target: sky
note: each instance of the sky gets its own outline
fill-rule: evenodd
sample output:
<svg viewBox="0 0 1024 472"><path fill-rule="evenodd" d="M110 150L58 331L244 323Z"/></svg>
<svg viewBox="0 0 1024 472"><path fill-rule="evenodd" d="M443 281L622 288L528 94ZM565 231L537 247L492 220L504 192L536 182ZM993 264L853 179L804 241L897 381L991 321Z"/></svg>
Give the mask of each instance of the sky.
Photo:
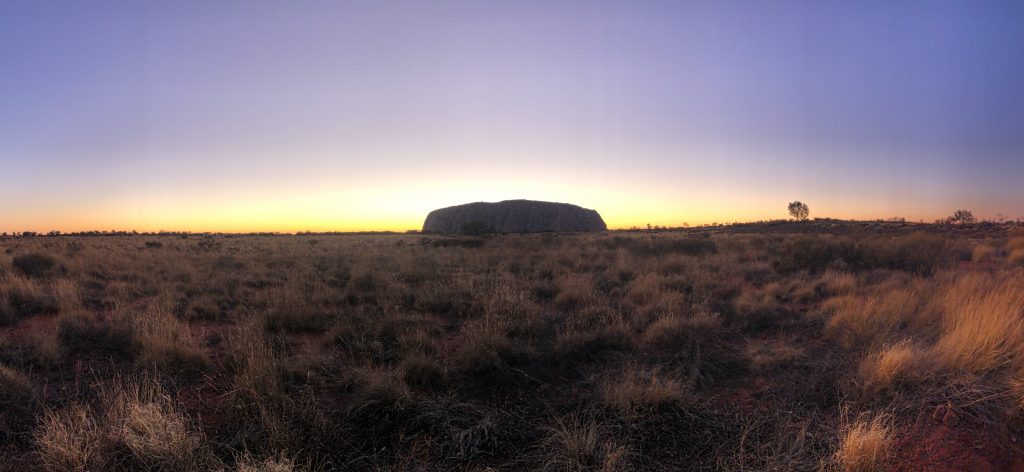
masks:
<svg viewBox="0 0 1024 472"><path fill-rule="evenodd" d="M598 210L611 227L696 224L785 218L788 201L807 202L812 217L937 219L965 207L980 217L1024 217L1024 2L1014 1L569 1L97 1L5 0L0 3L0 231L51 230L325 231L418 229L430 209L470 202L523 198L567 202Z"/></svg>

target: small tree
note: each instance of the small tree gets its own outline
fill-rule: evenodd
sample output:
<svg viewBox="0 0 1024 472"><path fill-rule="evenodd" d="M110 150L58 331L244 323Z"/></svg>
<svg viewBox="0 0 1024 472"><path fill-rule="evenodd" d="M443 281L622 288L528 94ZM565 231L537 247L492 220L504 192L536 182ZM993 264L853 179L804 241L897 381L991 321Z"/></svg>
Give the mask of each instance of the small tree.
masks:
<svg viewBox="0 0 1024 472"><path fill-rule="evenodd" d="M799 221L802 221L807 219L809 215L809 209L807 205L799 201L794 201L789 204L788 207L789 214L795 219Z"/></svg>
<svg viewBox="0 0 1024 472"><path fill-rule="evenodd" d="M972 213L972 212L968 210L960 209L961 210L956 210L951 218L951 221L961 224L968 224L975 223L976 219Z"/></svg>

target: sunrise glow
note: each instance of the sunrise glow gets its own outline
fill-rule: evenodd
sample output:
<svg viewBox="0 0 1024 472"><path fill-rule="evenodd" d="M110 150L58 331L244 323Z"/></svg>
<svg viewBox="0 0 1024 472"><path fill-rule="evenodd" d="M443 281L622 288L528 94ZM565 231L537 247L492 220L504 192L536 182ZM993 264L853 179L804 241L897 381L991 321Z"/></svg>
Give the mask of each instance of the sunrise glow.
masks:
<svg viewBox="0 0 1024 472"><path fill-rule="evenodd" d="M785 204L797 198L810 204L812 217L932 220L969 207L981 218L1024 216L1024 96L1018 90L1024 76L1017 45L1024 43L1020 5L828 5L818 2L790 2L793 9L758 3L640 2L595 5L589 2L435 3L110 2L101 5L17 1L0 4L0 87L5 101L0 108L0 231L159 230L218 231L338 231L418 229L431 209L460 203L521 198L567 202L599 210L611 228L652 225L676 226L787 218Z"/></svg>

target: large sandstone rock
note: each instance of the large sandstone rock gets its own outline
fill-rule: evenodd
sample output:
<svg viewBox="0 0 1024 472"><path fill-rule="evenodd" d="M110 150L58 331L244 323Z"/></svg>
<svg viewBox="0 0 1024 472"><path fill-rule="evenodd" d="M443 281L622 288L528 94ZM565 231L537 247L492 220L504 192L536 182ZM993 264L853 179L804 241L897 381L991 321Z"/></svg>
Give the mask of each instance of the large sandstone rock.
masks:
<svg viewBox="0 0 1024 472"><path fill-rule="evenodd" d="M596 211L569 204L524 200L509 200L495 203L477 202L434 210L428 214L423 226L423 232L442 233L457 233L491 231L503 233L603 231L607 229L605 222Z"/></svg>

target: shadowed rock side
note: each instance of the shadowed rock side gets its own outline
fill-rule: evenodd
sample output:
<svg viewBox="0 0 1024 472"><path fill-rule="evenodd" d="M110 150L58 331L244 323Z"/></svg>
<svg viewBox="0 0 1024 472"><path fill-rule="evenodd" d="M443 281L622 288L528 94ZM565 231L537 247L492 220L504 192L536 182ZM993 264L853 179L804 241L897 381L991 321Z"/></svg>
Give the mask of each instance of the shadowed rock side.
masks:
<svg viewBox="0 0 1024 472"><path fill-rule="evenodd" d="M504 233L549 232L574 232L603 231L608 228L597 211L569 204L526 200L510 200L496 203L477 202L434 210L428 214L423 226L423 232L442 233L462 233L475 230Z"/></svg>

